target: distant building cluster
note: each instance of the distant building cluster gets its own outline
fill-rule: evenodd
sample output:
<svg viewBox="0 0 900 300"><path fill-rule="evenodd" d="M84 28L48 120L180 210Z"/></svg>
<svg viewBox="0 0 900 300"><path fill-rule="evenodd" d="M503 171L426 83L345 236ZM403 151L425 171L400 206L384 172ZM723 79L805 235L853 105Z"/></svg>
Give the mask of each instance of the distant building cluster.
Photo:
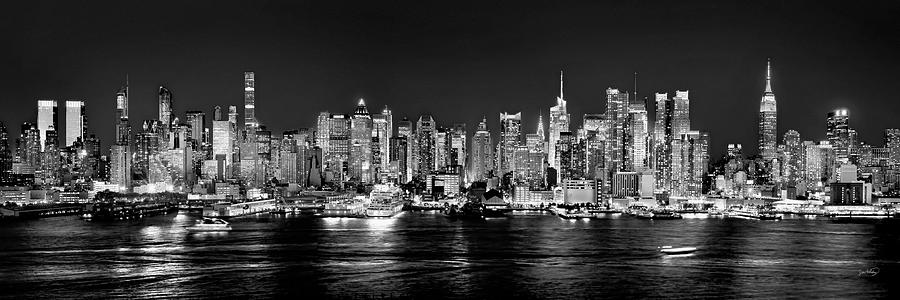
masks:
<svg viewBox="0 0 900 300"><path fill-rule="evenodd" d="M770 62L767 68L765 89L760 103L758 156L745 156L742 144L729 144L723 159L710 159L710 134L691 126L689 90L679 90L672 93L655 93L653 99L615 88L606 88L606 112L584 114L581 128L573 128L560 71L560 92L548 115L540 114L536 128L524 125L522 112L503 112L493 122L484 116L471 133L465 123L439 123L432 114L396 120L388 106L373 114L362 98L350 113L319 112L314 128L299 128L275 134L256 117L255 73L243 73L243 119L235 106L213 107L211 123L205 111L193 110L178 113L173 110L174 94L167 87L159 86L157 120L130 121L128 82L116 94L115 136L105 148L89 129L83 100L64 101L65 131L60 132L58 101L38 99L36 122L21 123L19 136L9 136L10 128L0 122L0 183L4 186L84 192L110 191L144 193L169 192L204 194L223 194L233 197L255 196L282 190L295 191L311 189L345 190L381 183L411 184L428 197L454 196L475 182L485 182L488 189L496 189L513 202L599 203L615 199L652 199L664 205L672 199L693 199L713 194L726 197L827 198L836 203L864 203L873 193L891 194L900 190L900 129L886 129L884 145L877 147L859 141L846 109L839 109L826 115L826 140L802 140L798 131L786 130L780 144L777 138L777 108ZM489 130L497 123L498 136ZM651 115L648 105L655 105Z"/></svg>

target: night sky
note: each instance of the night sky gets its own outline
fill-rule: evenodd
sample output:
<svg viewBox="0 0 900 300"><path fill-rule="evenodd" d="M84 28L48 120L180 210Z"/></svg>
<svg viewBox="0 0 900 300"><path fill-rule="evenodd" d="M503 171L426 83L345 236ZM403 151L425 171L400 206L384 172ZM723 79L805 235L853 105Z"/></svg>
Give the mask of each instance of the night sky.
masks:
<svg viewBox="0 0 900 300"><path fill-rule="evenodd" d="M529 4L517 2L445 1L425 4L415 1L228 2L224 1L21 1L5 4L0 30L4 41L0 50L1 119L16 136L21 122L35 120L37 99L83 99L87 102L90 131L98 133L106 149L113 134L115 94L129 73L131 85L130 110L134 127L140 120L157 118L157 88L161 83L172 89L175 110L182 119L185 110L205 110L211 120L213 106L242 105L242 71L257 72L257 118L275 132L314 125L317 112L351 113L358 97L365 97L372 113L387 105L394 109L395 121L429 112L443 125L464 121L471 132L484 114L496 133L500 111L524 112L524 132L534 132L538 113L547 114L558 93L558 71L565 69L568 107L577 129L584 113L602 113L605 109L605 88L614 86L631 92L634 71L639 73L638 92L641 98L658 91L690 90L692 128L710 132L714 156L720 154L727 143L741 143L755 155L758 106L764 86L766 57L774 58L774 88L778 101L778 141L787 129L797 129L804 140L823 140L825 113L841 106L850 110L852 125L866 142L881 146L885 127L900 127L898 94L900 62L900 1L846 1L842 3L787 1L734 1L742 4L682 1L640 2L615 1L604 5L557 1Z"/></svg>

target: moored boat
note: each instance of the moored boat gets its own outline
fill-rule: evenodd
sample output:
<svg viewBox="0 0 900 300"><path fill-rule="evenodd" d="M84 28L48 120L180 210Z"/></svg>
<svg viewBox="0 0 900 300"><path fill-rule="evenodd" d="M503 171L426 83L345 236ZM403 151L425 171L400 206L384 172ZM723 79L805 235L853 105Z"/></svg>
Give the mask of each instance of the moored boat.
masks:
<svg viewBox="0 0 900 300"><path fill-rule="evenodd" d="M187 230L192 231L202 232L217 231L229 231L232 229L229 223L222 219L205 217L197 221L196 225L186 227Z"/></svg>
<svg viewBox="0 0 900 300"><path fill-rule="evenodd" d="M661 253L669 255L688 254L695 252L699 249L695 247L677 247L667 246L663 246L659 248Z"/></svg>

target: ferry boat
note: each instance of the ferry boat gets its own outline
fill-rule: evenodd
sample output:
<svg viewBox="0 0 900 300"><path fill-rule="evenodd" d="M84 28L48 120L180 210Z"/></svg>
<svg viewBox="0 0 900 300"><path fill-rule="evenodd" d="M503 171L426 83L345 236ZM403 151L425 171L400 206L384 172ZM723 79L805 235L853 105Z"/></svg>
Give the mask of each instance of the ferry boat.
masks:
<svg viewBox="0 0 900 300"><path fill-rule="evenodd" d="M764 220L780 220L782 217L770 212L762 212L758 210L739 209L733 209L735 210L730 210L724 213L725 218L739 218L743 219Z"/></svg>
<svg viewBox="0 0 900 300"><path fill-rule="evenodd" d="M215 218L211 218L205 217L197 221L196 225L186 227L187 230L192 231L200 232L219 231L229 231L232 229L229 223L223 219Z"/></svg>
<svg viewBox="0 0 900 300"><path fill-rule="evenodd" d="M643 219L659 220L663 220L682 219L683 217L682 215L672 211L666 210L640 210L635 213L635 217Z"/></svg>
<svg viewBox="0 0 900 300"><path fill-rule="evenodd" d="M403 203L399 199L395 200L374 200L367 206L366 211L366 216L371 217L391 217L401 212L403 207Z"/></svg>
<svg viewBox="0 0 900 300"><path fill-rule="evenodd" d="M403 203L400 198L400 190L398 187L391 185L383 185L379 184L374 186L369 198L371 199L366 209L366 216L371 217L391 217L399 213L403 208Z"/></svg>

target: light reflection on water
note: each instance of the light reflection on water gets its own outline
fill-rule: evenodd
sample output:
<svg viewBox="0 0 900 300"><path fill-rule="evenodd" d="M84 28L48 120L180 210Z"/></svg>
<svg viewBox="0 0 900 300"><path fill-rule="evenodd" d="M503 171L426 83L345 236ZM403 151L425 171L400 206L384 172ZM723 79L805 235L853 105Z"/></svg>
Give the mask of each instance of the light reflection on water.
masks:
<svg viewBox="0 0 900 300"><path fill-rule="evenodd" d="M73 296L171 297L175 298L304 295L310 297L378 296L432 298L455 297L487 297L498 293L529 298L681 297L815 297L882 297L895 293L892 274L900 273L900 227L895 223L867 224L837 224L821 220L786 219L778 222L708 218L650 221L617 215L591 220L564 220L548 214L532 213L480 221L450 220L439 214L406 212L392 218L267 218L262 216L232 220L232 232L188 232L183 227L192 225L198 216L182 213L124 222L86 222L73 218L55 218L12 223L0 228L1 288L9 297L34 298ZM661 255L658 246L698 246L698 252L682 255ZM857 272L876 266L882 270L877 278L859 279Z"/></svg>

